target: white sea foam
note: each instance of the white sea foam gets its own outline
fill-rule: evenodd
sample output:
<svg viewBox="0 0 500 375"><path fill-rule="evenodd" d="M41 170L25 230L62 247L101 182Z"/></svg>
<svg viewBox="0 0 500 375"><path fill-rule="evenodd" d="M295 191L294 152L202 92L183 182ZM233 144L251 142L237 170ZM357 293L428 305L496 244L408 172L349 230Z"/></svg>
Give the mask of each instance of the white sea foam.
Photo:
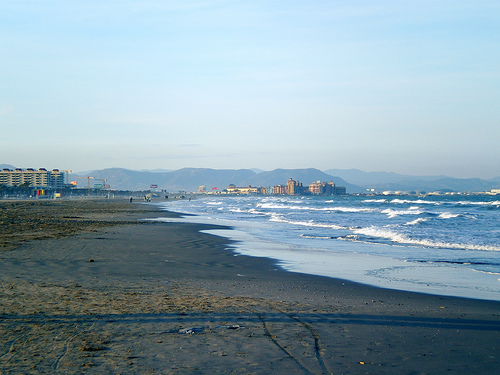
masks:
<svg viewBox="0 0 500 375"><path fill-rule="evenodd" d="M458 205L470 205L489 206L493 206L500 207L500 201L496 200L498 201L490 201L492 202L486 201L481 201L477 202L471 201L459 201L455 203Z"/></svg>
<svg viewBox="0 0 500 375"><path fill-rule="evenodd" d="M487 271L479 270L471 268L469 269L472 271L486 274L493 275L500 275L500 273ZM497 280L500 281L500 279Z"/></svg>
<svg viewBox="0 0 500 375"><path fill-rule="evenodd" d="M442 202L430 201L420 199L416 200L398 199L394 199L390 201L390 203L397 204L423 204L436 205L440 205L441 203Z"/></svg>
<svg viewBox="0 0 500 375"><path fill-rule="evenodd" d="M330 207L328 210L336 211L341 212L351 213L362 212L374 212L377 210L369 208L365 208L345 207Z"/></svg>
<svg viewBox="0 0 500 375"><path fill-rule="evenodd" d="M389 218L393 218L398 216L407 215L418 215L423 213L424 212L416 209L404 210L400 210L386 209L381 211L382 213L387 214L387 215Z"/></svg>
<svg viewBox="0 0 500 375"><path fill-rule="evenodd" d="M389 239L392 242L403 244L416 245L433 248L441 248L454 249L469 250L492 251L500 251L500 246L469 244L434 241L427 239L413 239L403 234L391 230L375 227L366 227L355 230L354 233L364 235L370 237Z"/></svg>
<svg viewBox="0 0 500 375"><path fill-rule="evenodd" d="M442 212L438 217L438 218L445 219L455 218L461 216L458 214L453 214L449 212Z"/></svg>
<svg viewBox="0 0 500 375"><path fill-rule="evenodd" d="M415 225L425 222L429 220L428 218L418 218L414 220L406 223L403 225Z"/></svg>
<svg viewBox="0 0 500 375"><path fill-rule="evenodd" d="M322 207L302 206L281 204L271 203L258 203L257 207L265 209L282 209L293 210L316 211L332 211L349 213L366 212L373 212L377 210L369 208L344 207L343 206L331 207Z"/></svg>
<svg viewBox="0 0 500 375"><path fill-rule="evenodd" d="M208 206L216 206L221 205L225 202L219 201L208 201L204 203Z"/></svg>
<svg viewBox="0 0 500 375"><path fill-rule="evenodd" d="M259 203L255 206L266 209L289 209L287 210L307 209L307 207L301 206L293 206L284 204L274 203Z"/></svg>
<svg viewBox="0 0 500 375"><path fill-rule="evenodd" d="M251 209L233 208L235 209L231 209L227 210L230 212L239 213L245 213L259 215L266 215L269 213L259 211L255 209Z"/></svg>
<svg viewBox="0 0 500 375"><path fill-rule="evenodd" d="M334 237L328 236L318 236L302 234L301 233L300 237L310 239L331 239Z"/></svg>
<svg viewBox="0 0 500 375"><path fill-rule="evenodd" d="M286 219L279 215L273 215L270 220L272 222L284 223L288 224L304 226L311 227L324 228L328 228L337 230L348 229L348 228L341 226L333 224L318 223L311 220L309 221L298 221L290 220Z"/></svg>
<svg viewBox="0 0 500 375"><path fill-rule="evenodd" d="M248 210L249 213L261 215L265 215L269 214L267 212L259 211L253 208L252 208Z"/></svg>

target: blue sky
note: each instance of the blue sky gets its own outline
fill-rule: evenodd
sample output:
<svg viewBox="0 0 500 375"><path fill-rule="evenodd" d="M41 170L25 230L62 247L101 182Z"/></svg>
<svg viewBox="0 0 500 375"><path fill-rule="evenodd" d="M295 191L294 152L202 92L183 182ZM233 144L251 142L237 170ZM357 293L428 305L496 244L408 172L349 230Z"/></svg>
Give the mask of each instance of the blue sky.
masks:
<svg viewBox="0 0 500 375"><path fill-rule="evenodd" d="M188 167L276 169L280 168L357 169L425 175L444 174L457 177L500 177L500 4L496 1L259 1L189 1L43 1L4 0L0 2L0 162L22 167L71 169L75 171L116 167L135 169L176 169Z"/></svg>

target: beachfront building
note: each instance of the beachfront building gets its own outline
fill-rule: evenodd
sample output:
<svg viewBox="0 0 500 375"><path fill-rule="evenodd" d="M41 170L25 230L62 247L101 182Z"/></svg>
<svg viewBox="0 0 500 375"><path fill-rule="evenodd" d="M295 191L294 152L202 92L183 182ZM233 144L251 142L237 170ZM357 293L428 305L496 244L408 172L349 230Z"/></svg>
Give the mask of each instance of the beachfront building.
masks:
<svg viewBox="0 0 500 375"><path fill-rule="evenodd" d="M346 195L346 188L342 186L336 186L332 181L328 182L315 181L309 185L309 192L313 195Z"/></svg>
<svg viewBox="0 0 500 375"><path fill-rule="evenodd" d="M276 185L268 187L259 187L259 188L250 186L246 187L238 187L233 184L229 185L227 189L223 193L237 195L294 195L346 195L346 188L342 186L337 186L332 182L324 182L318 181L311 184L306 189L301 182L293 180L291 177L285 185Z"/></svg>
<svg viewBox="0 0 500 375"><path fill-rule="evenodd" d="M13 187L20 186L25 186L37 189L60 189L65 187L66 172L55 169L49 171L44 168L41 168L37 170L30 168L24 170L19 168L13 169L15 170L6 169L0 170L0 185Z"/></svg>
<svg viewBox="0 0 500 375"><path fill-rule="evenodd" d="M296 181L291 178L287 181L287 185L286 194L291 195L300 195L304 193L303 184L300 182Z"/></svg>
<svg viewBox="0 0 500 375"><path fill-rule="evenodd" d="M264 188L263 194L268 195L273 195L274 193L274 188L273 186L269 186L271 187Z"/></svg>
<svg viewBox="0 0 500 375"><path fill-rule="evenodd" d="M261 193L261 189L256 187L249 186L245 187L238 187L233 184L230 184L226 190L228 194L234 194L236 195L241 194L246 195L253 194L257 194Z"/></svg>
<svg viewBox="0 0 500 375"><path fill-rule="evenodd" d="M273 188L273 195L282 195L286 194L286 186L282 185L275 185Z"/></svg>

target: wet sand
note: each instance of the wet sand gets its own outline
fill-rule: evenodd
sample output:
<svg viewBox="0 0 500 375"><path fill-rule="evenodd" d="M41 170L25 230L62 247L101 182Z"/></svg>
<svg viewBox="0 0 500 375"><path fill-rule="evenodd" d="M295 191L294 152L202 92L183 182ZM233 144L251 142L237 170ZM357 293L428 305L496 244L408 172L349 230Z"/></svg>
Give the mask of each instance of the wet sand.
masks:
<svg viewBox="0 0 500 375"><path fill-rule="evenodd" d="M37 374L41 373L88 374L404 374L495 374L498 370L500 351L500 302L435 296L375 288L342 280L285 272L268 259L236 256L227 248L230 240L198 232L215 226L184 223L143 222L138 219L170 215L156 212L155 206L110 199L106 201L52 201L0 202L0 374Z"/></svg>

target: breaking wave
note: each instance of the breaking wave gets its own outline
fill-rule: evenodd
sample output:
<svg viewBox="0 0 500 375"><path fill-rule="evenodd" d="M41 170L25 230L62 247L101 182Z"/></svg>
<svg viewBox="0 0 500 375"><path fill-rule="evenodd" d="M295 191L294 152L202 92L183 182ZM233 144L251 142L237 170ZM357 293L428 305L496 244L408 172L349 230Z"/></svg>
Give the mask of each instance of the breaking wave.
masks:
<svg viewBox="0 0 500 375"><path fill-rule="evenodd" d="M420 204L437 205L441 205L442 203L443 202L431 201L419 199L417 200L397 199L392 199L390 202L390 203L395 204Z"/></svg>
<svg viewBox="0 0 500 375"><path fill-rule="evenodd" d="M406 223L403 225L416 225L420 224L429 220L428 218L418 218L414 220Z"/></svg>
<svg viewBox="0 0 500 375"><path fill-rule="evenodd" d="M263 209L280 209L293 210L316 211L326 211L324 212L332 211L349 213L368 212L374 212L377 210L370 208L344 207L340 206L334 207L317 207L305 206L291 205L271 203L258 203L256 206Z"/></svg>
<svg viewBox="0 0 500 375"><path fill-rule="evenodd" d="M453 214L449 212L444 212L439 215L438 218L443 219L447 219L459 217L462 215L458 214Z"/></svg>
<svg viewBox="0 0 500 375"><path fill-rule="evenodd" d="M298 221L286 219L283 217L279 215L273 215L270 220L271 222L282 223L311 227L322 228L326 228L338 230L345 230L350 228L346 227L345 227L334 224L319 223L312 221L314 220L306 221Z"/></svg>
<svg viewBox="0 0 500 375"><path fill-rule="evenodd" d="M355 234L366 236L365 240L372 242L378 238L382 239L386 239L393 243L422 246L432 248L454 249L467 250L494 251L500 251L500 247L492 245L483 245L473 244L455 243L435 241L428 239L414 239L404 234L393 231L388 229L384 229L376 227L367 227L354 230Z"/></svg>
<svg viewBox="0 0 500 375"><path fill-rule="evenodd" d="M381 211L382 213L387 214L388 217L391 218L404 215L419 215L425 212L417 209L401 210L394 210L389 208Z"/></svg>

